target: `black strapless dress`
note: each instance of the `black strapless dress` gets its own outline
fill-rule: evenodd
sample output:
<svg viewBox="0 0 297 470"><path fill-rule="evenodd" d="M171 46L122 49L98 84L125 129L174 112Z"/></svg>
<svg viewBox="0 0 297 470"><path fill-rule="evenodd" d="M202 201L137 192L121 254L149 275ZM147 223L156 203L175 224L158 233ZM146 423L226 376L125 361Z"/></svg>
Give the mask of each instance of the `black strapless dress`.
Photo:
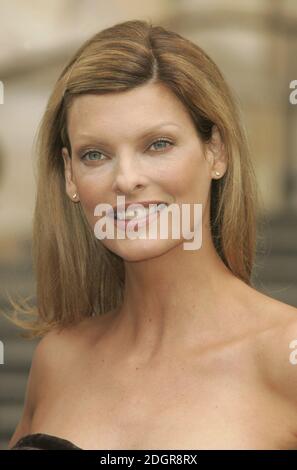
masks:
<svg viewBox="0 0 297 470"><path fill-rule="evenodd" d="M23 437L16 442L14 446L8 450L84 450L74 444L70 441L59 437L47 434L41 433L36 433L34 434L29 434Z"/></svg>

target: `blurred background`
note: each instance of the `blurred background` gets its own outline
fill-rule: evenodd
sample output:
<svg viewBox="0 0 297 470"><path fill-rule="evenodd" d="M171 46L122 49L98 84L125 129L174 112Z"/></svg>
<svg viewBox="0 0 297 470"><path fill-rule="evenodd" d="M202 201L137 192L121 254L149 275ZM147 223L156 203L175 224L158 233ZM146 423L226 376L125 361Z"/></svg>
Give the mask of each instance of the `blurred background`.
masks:
<svg viewBox="0 0 297 470"><path fill-rule="evenodd" d="M257 289L288 304L297 306L297 107L290 100L290 83L297 78L297 0L145 0L108 0L50 0L0 0L0 35L0 308L9 308L6 292L16 296L34 294L34 278L31 255L31 234L35 195L35 179L32 154L32 149L38 126L53 85L64 66L83 41L101 29L129 19L145 19L172 29L200 45L215 61L225 76L240 104L247 131L263 203L258 215L259 227L265 221L264 237L259 246L253 277ZM29 341L19 337L20 331L9 324L5 318L0 317L0 339L4 347L4 363L0 365L0 449L6 449L22 411L25 390L32 354L38 340Z"/></svg>

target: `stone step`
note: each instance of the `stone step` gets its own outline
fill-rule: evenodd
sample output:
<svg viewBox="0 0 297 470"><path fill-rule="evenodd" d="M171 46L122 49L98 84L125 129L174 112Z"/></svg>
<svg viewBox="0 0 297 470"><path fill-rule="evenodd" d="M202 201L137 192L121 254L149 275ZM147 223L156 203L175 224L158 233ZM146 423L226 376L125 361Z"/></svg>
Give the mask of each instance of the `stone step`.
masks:
<svg viewBox="0 0 297 470"><path fill-rule="evenodd" d="M273 215L262 218L260 222L263 223L263 220L265 225L268 225L273 228L276 227L284 227L297 230L297 212L295 211L289 210L285 210L283 211L282 211L278 214Z"/></svg>
<svg viewBox="0 0 297 470"><path fill-rule="evenodd" d="M1 386L0 389L0 402L2 406L15 404L18 405L22 404L24 402L26 386L28 378L28 373L27 368L19 372L2 371L1 368L0 375Z"/></svg>
<svg viewBox="0 0 297 470"><path fill-rule="evenodd" d="M274 254L295 255L297 251L297 234L289 234L284 231L280 231L277 233L269 233L265 235L263 240L257 247L257 252L261 256L273 256Z"/></svg>
<svg viewBox="0 0 297 470"><path fill-rule="evenodd" d="M0 338L2 341L7 340L10 338L20 338L21 342L23 340L20 335L23 333L23 330L15 325L1 313L4 312L11 317L14 311L4 300L0 298ZM29 303L30 307L31 306L35 305L34 297ZM24 315L22 314L21 318L24 319Z"/></svg>
<svg viewBox="0 0 297 470"><path fill-rule="evenodd" d="M264 221L263 219L258 221L258 230L261 235L261 239L260 246L265 248L268 252L283 253L288 253L297 254L297 213L287 212L288 213L283 213Z"/></svg>
<svg viewBox="0 0 297 470"><path fill-rule="evenodd" d="M294 255L297 251L297 232L288 231L282 228L278 227L272 231L265 232L260 242L258 242L257 251L260 251L260 254L266 255L279 254L290 254Z"/></svg>
<svg viewBox="0 0 297 470"><path fill-rule="evenodd" d="M284 303L297 307L297 288L296 283L291 283L291 284L283 282L269 282L261 280L261 281L255 283L255 287L261 292Z"/></svg>
<svg viewBox="0 0 297 470"><path fill-rule="evenodd" d="M297 287L297 252L295 256L288 254L279 254L273 253L268 256L258 256L256 259L253 271L254 274L265 282L272 282L293 283Z"/></svg>
<svg viewBox="0 0 297 470"><path fill-rule="evenodd" d="M3 439L3 436L6 436L11 433L12 434L20 419L23 411L23 404L14 404L16 403L8 404L7 403L3 404L1 402L0 407L0 438Z"/></svg>
<svg viewBox="0 0 297 470"><path fill-rule="evenodd" d="M0 367L0 378L2 371L16 372L25 370L28 371L32 360L33 353L38 341L34 340L27 340L15 338L16 339L10 339L3 341L4 345L4 363Z"/></svg>
<svg viewBox="0 0 297 470"><path fill-rule="evenodd" d="M0 439L0 450L9 450L8 448L8 444L10 440L10 435L5 435L1 438Z"/></svg>

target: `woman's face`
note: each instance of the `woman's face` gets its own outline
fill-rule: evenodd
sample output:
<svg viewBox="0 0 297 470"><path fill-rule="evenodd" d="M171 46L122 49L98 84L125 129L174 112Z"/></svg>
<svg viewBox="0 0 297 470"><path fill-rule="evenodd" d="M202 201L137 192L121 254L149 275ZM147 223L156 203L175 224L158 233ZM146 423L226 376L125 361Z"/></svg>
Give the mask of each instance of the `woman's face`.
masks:
<svg viewBox="0 0 297 470"><path fill-rule="evenodd" d="M159 201L167 204L176 203L182 212L182 204L202 204L202 218L206 217L211 181L217 170L222 175L225 169L225 165L219 133L215 130L213 143L215 147L206 147L204 152L203 146L187 110L174 93L163 84L146 84L128 91L103 95L87 94L76 96L68 112L68 133L71 145L72 155L71 160L65 146L62 150L65 166L66 191L73 202L73 194L77 193L76 201L80 202L88 221L93 229L100 217L94 214L95 207L99 204L106 203L112 206L117 205L117 195L125 196L125 203L140 203L144 201ZM127 237L116 238L116 231L114 239L102 239L101 242L110 250L127 261L139 261L160 255L188 240L184 239L181 230L178 238L173 238L169 223L168 237L162 240L158 229L156 237L131 239ZM191 226L193 231L194 217L191 208ZM141 229L148 235L148 225Z"/></svg>

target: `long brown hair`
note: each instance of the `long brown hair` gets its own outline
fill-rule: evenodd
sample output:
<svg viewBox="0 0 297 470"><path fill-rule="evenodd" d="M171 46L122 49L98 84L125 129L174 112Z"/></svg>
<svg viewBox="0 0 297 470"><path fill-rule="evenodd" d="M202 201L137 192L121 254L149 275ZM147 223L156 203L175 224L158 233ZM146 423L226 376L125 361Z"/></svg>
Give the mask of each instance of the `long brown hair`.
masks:
<svg viewBox="0 0 297 470"><path fill-rule="evenodd" d="M237 103L221 72L209 56L197 45L177 33L147 21L131 20L116 24L95 34L81 46L63 70L55 84L40 125L37 138L37 192L33 228L33 261L37 284L36 305L32 307L20 307L12 301L17 311L25 313L29 320L22 321L16 314L11 320L29 332L25 337L33 337L43 335L54 327L68 325L94 314L101 314L116 307L122 298L124 286L124 267L122 258L104 248L94 235L79 204L74 204L66 194L64 168L60 150L65 145L71 155L71 148L67 132L67 111L73 98L80 94L93 92L101 94L125 91L149 82L161 82L169 87L183 103L189 111L202 142L209 141L214 123L218 127L227 151L228 167L223 177L211 182L211 230L215 247L224 263L237 277L250 285L256 245L256 222L258 195L256 181L245 132Z"/></svg>

